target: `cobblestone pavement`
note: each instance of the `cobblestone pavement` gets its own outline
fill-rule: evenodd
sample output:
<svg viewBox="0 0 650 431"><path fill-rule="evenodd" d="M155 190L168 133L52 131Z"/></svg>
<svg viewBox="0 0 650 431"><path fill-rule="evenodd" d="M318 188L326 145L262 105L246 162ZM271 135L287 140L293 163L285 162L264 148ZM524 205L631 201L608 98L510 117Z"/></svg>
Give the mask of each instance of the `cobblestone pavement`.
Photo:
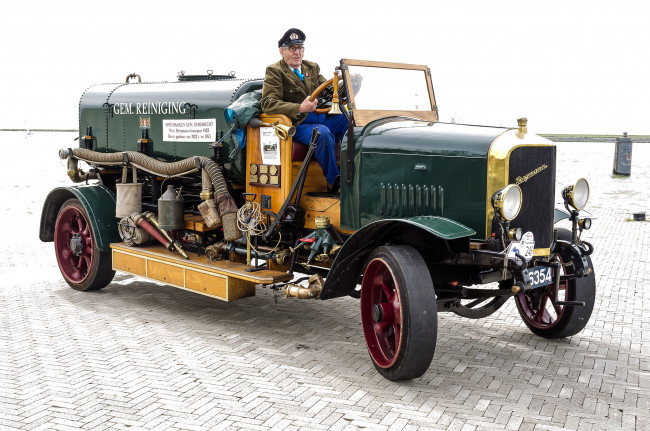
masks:
<svg viewBox="0 0 650 431"><path fill-rule="evenodd" d="M649 345L650 269L646 240L650 237L650 222L626 222L626 212L601 209L588 236L597 249L593 257L597 276L598 294L594 314L584 332L567 339L551 341L532 335L522 323L512 301L488 319L470 320L445 313L439 315L438 345L431 367L421 379L396 384L383 379L372 367L361 331L358 301L348 297L329 301L307 301L280 298L276 306L272 292L258 288L257 296L229 303L118 274L112 285L96 293L77 292L67 287L56 268L52 245L30 240L30 247L3 248L0 302L0 429L157 429L203 430L208 429L283 430L305 429L378 430L446 429L453 430L511 429L534 430L650 430L650 349ZM35 232L38 216L34 210L29 223Z"/></svg>

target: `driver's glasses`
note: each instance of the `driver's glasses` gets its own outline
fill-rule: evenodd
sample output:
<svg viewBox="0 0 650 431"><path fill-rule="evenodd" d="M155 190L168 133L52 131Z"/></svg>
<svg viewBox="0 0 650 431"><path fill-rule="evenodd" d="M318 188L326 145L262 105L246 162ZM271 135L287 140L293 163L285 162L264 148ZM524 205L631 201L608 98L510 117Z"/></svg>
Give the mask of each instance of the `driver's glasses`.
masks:
<svg viewBox="0 0 650 431"><path fill-rule="evenodd" d="M288 49L291 53L298 52L303 52L304 50L304 46L290 46L284 49Z"/></svg>

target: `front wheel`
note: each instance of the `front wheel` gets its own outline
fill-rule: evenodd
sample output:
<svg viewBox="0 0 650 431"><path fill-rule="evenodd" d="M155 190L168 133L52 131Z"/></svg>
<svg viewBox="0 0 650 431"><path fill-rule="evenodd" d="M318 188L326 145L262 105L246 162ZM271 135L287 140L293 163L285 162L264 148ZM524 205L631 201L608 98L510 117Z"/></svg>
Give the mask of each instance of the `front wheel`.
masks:
<svg viewBox="0 0 650 431"><path fill-rule="evenodd" d="M585 256L592 271L587 277L569 279L560 282L557 298L552 284L542 288L540 306L536 311L533 307L531 298L523 293L516 296L515 301L519 312L524 322L531 331L537 335L546 338L561 338L574 335L583 330L589 320L592 313L595 301L596 288L595 275L590 257ZM572 274L572 265L559 255L558 256L562 265L562 274ZM562 240L571 240L571 232L564 229L558 229L558 237ZM585 306L567 306L556 303L562 301L575 301L584 302Z"/></svg>
<svg viewBox="0 0 650 431"><path fill-rule="evenodd" d="M421 255L411 246L385 246L376 248L370 256L364 272L361 289L361 317L363 330L369 353L374 365L381 375L390 380L406 380L422 376L427 370L432 360L436 345L437 329L437 305L433 284L427 267Z"/></svg>
<svg viewBox="0 0 650 431"><path fill-rule="evenodd" d="M59 268L66 282L74 289L84 291L102 289L111 282L115 274L112 269L110 252L100 251L97 247L89 217L81 202L77 199L69 199L62 206L58 214L55 226L54 240L55 252Z"/></svg>

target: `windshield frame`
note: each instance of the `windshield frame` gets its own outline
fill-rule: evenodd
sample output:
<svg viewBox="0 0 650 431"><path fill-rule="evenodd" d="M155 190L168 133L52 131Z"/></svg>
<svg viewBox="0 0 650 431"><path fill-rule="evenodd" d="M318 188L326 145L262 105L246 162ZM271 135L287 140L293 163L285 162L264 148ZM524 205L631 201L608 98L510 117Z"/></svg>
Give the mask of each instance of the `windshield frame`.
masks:
<svg viewBox="0 0 650 431"><path fill-rule="evenodd" d="M438 121L438 110L431 81L430 69L425 65L418 65L398 63L345 59L341 59L341 66L348 96L348 108L354 121L355 126L363 127L373 121L383 118L394 116L401 116L436 122ZM428 91L430 106L430 110L419 110L415 111L403 110L357 109L354 98L354 93L348 66L354 66L371 67L393 69L402 69L418 71L422 71ZM389 83L387 83L387 88L389 87Z"/></svg>

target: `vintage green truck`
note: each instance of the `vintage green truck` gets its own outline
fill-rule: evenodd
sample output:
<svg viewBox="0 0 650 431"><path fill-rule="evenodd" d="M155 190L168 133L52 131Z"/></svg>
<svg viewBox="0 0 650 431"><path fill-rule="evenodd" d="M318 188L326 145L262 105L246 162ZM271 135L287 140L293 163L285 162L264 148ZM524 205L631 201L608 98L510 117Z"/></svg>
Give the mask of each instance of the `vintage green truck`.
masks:
<svg viewBox="0 0 650 431"><path fill-rule="evenodd" d="M421 377L430 366L436 345L438 312L451 312L470 319L490 316L512 297L525 324L537 335L550 338L573 336L586 326L594 306L596 285L590 255L594 248L580 237L592 221L582 210L589 197L589 184L582 178L562 189L563 207L555 208L556 148L551 141L527 132L525 118L514 128L440 123L429 69L425 66L343 59L330 80L314 92L324 109L339 109L350 123L340 147L341 193L330 194L319 166L312 159L313 147L292 143L292 123L286 116L259 114L241 127L232 118L232 104L259 93L263 80L241 80L232 75L179 75L176 82L142 82L134 73L121 83L95 85L84 91L79 104L79 143L59 152L75 185L53 189L44 201L39 239L52 242L63 279L76 290L103 289L119 270L226 301L251 296L259 286L272 288L288 297L323 300L345 296L360 298L361 322L370 357L379 373L392 381ZM572 230L555 228L557 221L569 218Z"/></svg>

